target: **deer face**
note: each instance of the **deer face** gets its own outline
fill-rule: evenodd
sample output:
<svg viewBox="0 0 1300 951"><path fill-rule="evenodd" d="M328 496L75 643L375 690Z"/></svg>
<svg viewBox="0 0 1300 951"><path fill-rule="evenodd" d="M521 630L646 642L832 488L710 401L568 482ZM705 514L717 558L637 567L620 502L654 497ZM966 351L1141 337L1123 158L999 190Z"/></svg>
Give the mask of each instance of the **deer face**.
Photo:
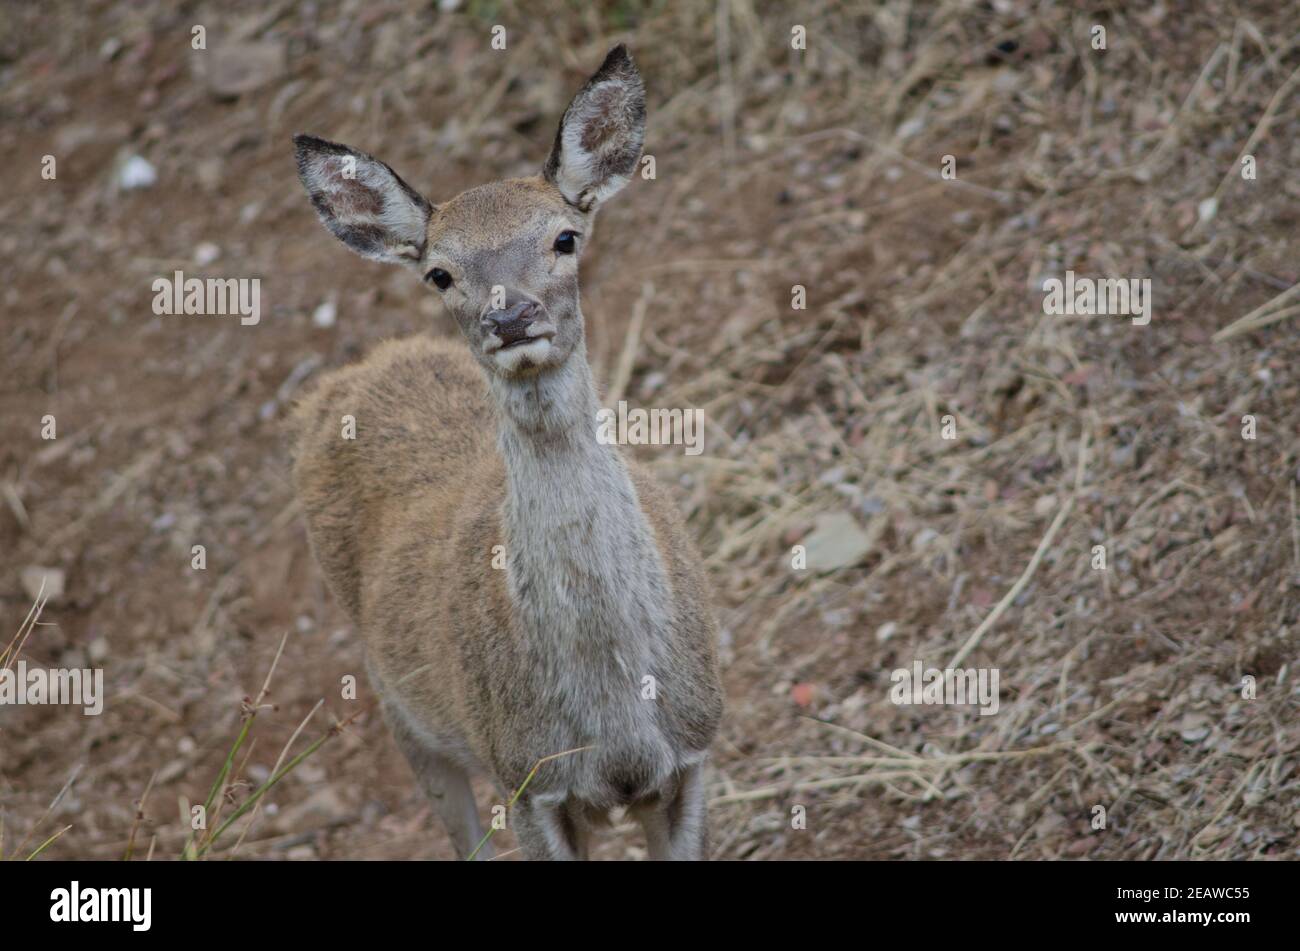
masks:
<svg viewBox="0 0 1300 951"><path fill-rule="evenodd" d="M582 344L584 336L578 289L578 257L590 236L597 207L625 185L639 160L644 130L644 91L639 75L624 47L616 47L570 104L561 121L549 159L539 176L496 182L474 188L435 206L403 181L389 166L362 152L310 136L295 136L299 175L324 225L350 248L368 258L410 267L439 295L463 333L475 357L488 372L508 378L527 377L560 367Z"/></svg>
<svg viewBox="0 0 1300 951"><path fill-rule="evenodd" d="M569 205L554 186L538 178L498 182L475 188L436 208L431 219L423 265L425 282L437 292L460 327L475 355L492 371L510 375L540 371L563 362L582 343L583 331L578 288L578 258L591 230L591 215Z"/></svg>

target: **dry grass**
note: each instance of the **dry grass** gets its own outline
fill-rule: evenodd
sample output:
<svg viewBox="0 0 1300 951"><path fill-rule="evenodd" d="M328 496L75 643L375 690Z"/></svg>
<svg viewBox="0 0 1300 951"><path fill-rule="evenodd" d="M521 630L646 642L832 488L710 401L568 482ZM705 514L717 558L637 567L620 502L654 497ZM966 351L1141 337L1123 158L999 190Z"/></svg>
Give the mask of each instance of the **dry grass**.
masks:
<svg viewBox="0 0 1300 951"><path fill-rule="evenodd" d="M340 674L360 671L357 647L307 559L275 425L286 399L314 366L345 363L386 335L452 328L415 281L348 258L319 231L293 178L288 133L311 130L376 152L436 199L487 178L535 169L567 97L613 41L627 40L647 79L656 181L637 181L603 217L583 278L596 374L636 405L703 407L710 421L703 457L641 450L680 493L711 570L724 632L729 713L716 750L715 847L722 858L1295 858L1300 809L1297 596L1300 591L1296 320L1300 33L1277 4L1102 4L1091 17L1062 2L825 4L800 7L732 0L716 4L476 4L446 16L424 4L325 3L314 18L283 4L243 17L200 4L183 15L149 4L33 18L4 41L3 165L29 171L62 140L58 187L26 172L1 200L6 359L0 592L14 629L31 602L17 587L23 565L66 567L70 591L26 653L70 664L106 638L110 709L94 723L60 710L0 711L0 799L10 836L36 819L75 763L85 767L58 820L74 825L46 854L118 857L133 830L134 800L159 768L147 830L178 852L184 836L166 803L201 798L238 707L288 627L276 737L251 757L269 773L275 751L321 695L338 720L351 711L335 698ZM285 783L242 856L406 857L428 851L430 820L377 720L367 716ZM222 246L213 274L263 278L263 325L199 324L149 314L149 280L191 260L200 240ZM229 104L206 94L184 47L191 22L219 35L284 41L288 73ZM1153 322L1044 316L1040 281L1065 272L1152 279ZM888 674L915 661L999 668L1001 712L892 705ZM873 543L857 566L825 575L791 570L790 552L823 513L849 512ZM111 194L105 172L120 149L146 154L161 174L150 193ZM314 328L311 309L337 294L338 326ZM209 571L187 571L192 539L208 542ZM491 23L511 29L508 54L486 48ZM59 441L37 440L42 413L59 414ZM808 28L807 52L788 48L792 22ZM1087 45L1094 21L1109 31L1104 54ZM1243 152L1257 158L1257 181L1237 173ZM1094 804L1107 807L1107 830L1089 829ZM790 309L793 284L807 288L807 310ZM1092 570L1093 546L1106 546L1109 570ZM792 806L807 807L807 830L791 829ZM1257 417L1258 439L1241 438L1243 415ZM957 181L940 177L943 155L956 157ZM637 855L625 836L603 854ZM18 42L27 26L47 44ZM949 414L959 438L939 438Z"/></svg>

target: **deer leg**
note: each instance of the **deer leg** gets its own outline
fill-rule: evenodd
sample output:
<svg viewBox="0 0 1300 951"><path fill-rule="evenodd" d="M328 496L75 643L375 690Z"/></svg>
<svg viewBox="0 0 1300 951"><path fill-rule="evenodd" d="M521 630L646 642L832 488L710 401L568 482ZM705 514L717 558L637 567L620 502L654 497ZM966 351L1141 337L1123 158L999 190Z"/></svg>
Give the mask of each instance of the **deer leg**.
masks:
<svg viewBox="0 0 1300 951"><path fill-rule="evenodd" d="M440 753L412 731L401 719L400 715L390 715L389 720L395 740L411 766L420 785L440 817L459 859L467 858L484 836L468 774L460 764ZM495 854L489 841L477 852L476 861L493 858Z"/></svg>
<svg viewBox="0 0 1300 951"><path fill-rule="evenodd" d="M573 833L572 838L576 855L579 860L586 861L590 859L590 844L592 836L592 830L582 810L575 806L570 805L568 813L572 826Z"/></svg>
<svg viewBox="0 0 1300 951"><path fill-rule="evenodd" d="M564 803L545 803L534 799L522 798L515 805L511 821L521 848L528 860L571 861L585 859L587 855L587 831L584 825Z"/></svg>
<svg viewBox="0 0 1300 951"><path fill-rule="evenodd" d="M703 777L704 763L700 762L688 767L679 773L675 791L636 811L636 816L645 831L649 856L653 860L701 860L707 858L707 806Z"/></svg>

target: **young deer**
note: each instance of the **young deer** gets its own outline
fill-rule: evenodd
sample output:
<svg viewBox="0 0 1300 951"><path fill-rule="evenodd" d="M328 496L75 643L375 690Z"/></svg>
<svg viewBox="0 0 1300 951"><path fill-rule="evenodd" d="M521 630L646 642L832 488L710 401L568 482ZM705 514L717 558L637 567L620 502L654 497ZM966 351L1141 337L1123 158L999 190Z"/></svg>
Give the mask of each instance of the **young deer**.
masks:
<svg viewBox="0 0 1300 951"><path fill-rule="evenodd" d="M518 788L541 758L586 747L542 764L515 806L511 823L528 858L586 858L590 831L616 807L627 807L643 826L653 858L696 859L706 856L705 757L723 710L713 623L702 567L670 498L653 480L596 438L598 401L586 355L578 286L578 253L590 237L596 208L624 186L640 160L645 112L643 83L625 48L618 46L570 102L541 175L483 184L435 207L371 155L316 138L295 137L299 174L323 223L345 244L370 259L407 265L436 287L469 346L419 337L383 343L363 363L328 374L295 411L295 485L307 515L311 543L336 595L363 633L369 672L397 741L440 815L460 856L466 856L483 836L468 774L487 771L503 795ZM355 417L355 439L341 439L341 417Z"/></svg>

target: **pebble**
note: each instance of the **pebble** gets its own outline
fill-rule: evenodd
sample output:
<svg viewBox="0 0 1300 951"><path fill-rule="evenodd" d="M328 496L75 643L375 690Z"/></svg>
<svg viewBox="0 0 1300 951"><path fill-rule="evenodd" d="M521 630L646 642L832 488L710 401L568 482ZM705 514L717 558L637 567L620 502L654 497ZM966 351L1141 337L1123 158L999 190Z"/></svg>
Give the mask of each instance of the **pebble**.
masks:
<svg viewBox="0 0 1300 951"><path fill-rule="evenodd" d="M125 160L118 169L117 184L123 190L146 189L156 184L158 176L155 168L149 161L138 155L132 155Z"/></svg>

